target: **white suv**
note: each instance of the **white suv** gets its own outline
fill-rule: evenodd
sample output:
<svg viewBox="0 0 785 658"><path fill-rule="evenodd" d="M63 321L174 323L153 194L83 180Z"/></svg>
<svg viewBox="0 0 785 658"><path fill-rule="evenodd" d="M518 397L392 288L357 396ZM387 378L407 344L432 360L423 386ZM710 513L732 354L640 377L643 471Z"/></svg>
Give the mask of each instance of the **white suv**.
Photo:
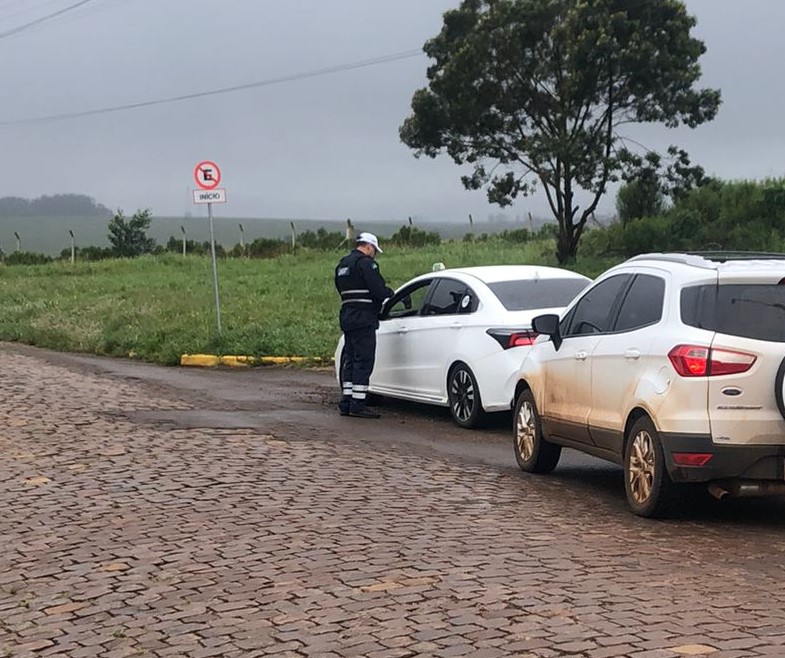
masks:
<svg viewBox="0 0 785 658"><path fill-rule="evenodd" d="M555 469L564 445L623 465L627 501L634 512L642 516L661 516L668 513L682 483L706 483L714 496L785 494L785 404L782 397L785 372L785 255L715 253L711 254L652 254L635 257L605 272L561 314L535 317L532 327L541 334L524 360L516 385L514 404L514 446L517 463L525 472L546 473Z"/></svg>

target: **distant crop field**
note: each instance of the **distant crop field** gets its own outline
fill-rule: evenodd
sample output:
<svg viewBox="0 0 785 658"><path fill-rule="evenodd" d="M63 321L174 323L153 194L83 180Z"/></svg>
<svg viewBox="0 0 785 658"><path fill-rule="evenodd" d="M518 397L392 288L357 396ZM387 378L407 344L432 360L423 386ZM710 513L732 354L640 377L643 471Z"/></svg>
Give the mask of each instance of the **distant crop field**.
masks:
<svg viewBox="0 0 785 658"><path fill-rule="evenodd" d="M21 237L21 250L56 256L71 246L69 230L74 231L76 247L98 246L109 247L108 228L109 218L51 217L0 217L0 250L8 254L16 249L15 231ZM290 222L294 224L296 233L321 229L343 233L346 227L346 220L238 218L225 216L217 208L214 221L216 242L230 248L242 239L248 244L257 238L275 238L291 240ZM209 240L209 226L205 212L195 211L192 217L154 217L148 235L163 245L172 236L180 239L184 227L188 239L198 242ZM429 222L415 225L425 230L438 232L444 240L461 238L471 230L468 220L456 218L456 222ZM409 221L406 217L399 221L353 222L358 231L368 230L387 238ZM476 222L473 229L476 235L497 233L505 230L528 227L529 225L500 222Z"/></svg>

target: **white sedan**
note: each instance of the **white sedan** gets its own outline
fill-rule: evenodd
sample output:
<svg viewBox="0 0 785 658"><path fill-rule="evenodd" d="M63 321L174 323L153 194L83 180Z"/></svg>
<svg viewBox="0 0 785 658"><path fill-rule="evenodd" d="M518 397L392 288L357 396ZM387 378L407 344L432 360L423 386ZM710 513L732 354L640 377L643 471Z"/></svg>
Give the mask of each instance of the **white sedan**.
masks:
<svg viewBox="0 0 785 658"><path fill-rule="evenodd" d="M447 269L418 276L399 288L382 309L377 337L376 363L370 380L369 393L449 407L456 424L466 428L479 427L486 413L511 409L517 372L536 335L531 330L531 318L544 313L557 313L590 283L590 278L562 269L540 266L509 265ZM335 352L336 375L340 384L343 347L343 336Z"/></svg>

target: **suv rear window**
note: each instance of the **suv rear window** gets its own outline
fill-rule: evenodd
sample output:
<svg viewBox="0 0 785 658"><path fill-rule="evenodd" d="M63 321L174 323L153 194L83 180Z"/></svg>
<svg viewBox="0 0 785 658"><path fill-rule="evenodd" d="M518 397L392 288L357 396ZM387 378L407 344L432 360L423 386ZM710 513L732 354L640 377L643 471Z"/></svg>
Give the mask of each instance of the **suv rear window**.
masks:
<svg viewBox="0 0 785 658"><path fill-rule="evenodd" d="M589 282L582 279L549 279L505 281L487 284L508 311L519 311L567 306L581 291L586 288Z"/></svg>
<svg viewBox="0 0 785 658"><path fill-rule="evenodd" d="M684 288L681 294L681 311L682 321L687 325L710 330L729 335L776 342L785 342L785 286L768 284L729 284L720 286L712 285L703 285Z"/></svg>

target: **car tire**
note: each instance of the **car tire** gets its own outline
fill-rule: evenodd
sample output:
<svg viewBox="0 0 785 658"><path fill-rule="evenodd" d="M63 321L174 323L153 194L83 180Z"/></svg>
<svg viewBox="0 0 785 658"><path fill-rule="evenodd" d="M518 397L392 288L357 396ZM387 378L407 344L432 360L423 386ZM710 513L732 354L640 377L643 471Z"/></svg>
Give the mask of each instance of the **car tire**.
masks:
<svg viewBox="0 0 785 658"><path fill-rule="evenodd" d="M531 390L527 389L519 395L515 405L513 430L514 436L514 449L516 460L522 471L533 473L549 473L555 469L561 456L561 446L549 442L543 437L540 417Z"/></svg>
<svg viewBox="0 0 785 658"><path fill-rule="evenodd" d="M453 420L461 427L470 429L480 427L485 419L485 413L483 409L479 388L475 377L471 370L466 364L460 362L453 365L448 374L447 383L448 403Z"/></svg>
<svg viewBox="0 0 785 658"><path fill-rule="evenodd" d="M625 444L624 461L624 479L626 496L629 507L636 515L648 518L660 518L669 515L675 502L677 488L668 475L661 440L653 423L649 417L643 416L634 423L630 430Z"/></svg>
<svg viewBox="0 0 785 658"><path fill-rule="evenodd" d="M779 366L775 379L775 397L779 412L785 420L785 392L784 388L785 384L785 359L783 359Z"/></svg>

